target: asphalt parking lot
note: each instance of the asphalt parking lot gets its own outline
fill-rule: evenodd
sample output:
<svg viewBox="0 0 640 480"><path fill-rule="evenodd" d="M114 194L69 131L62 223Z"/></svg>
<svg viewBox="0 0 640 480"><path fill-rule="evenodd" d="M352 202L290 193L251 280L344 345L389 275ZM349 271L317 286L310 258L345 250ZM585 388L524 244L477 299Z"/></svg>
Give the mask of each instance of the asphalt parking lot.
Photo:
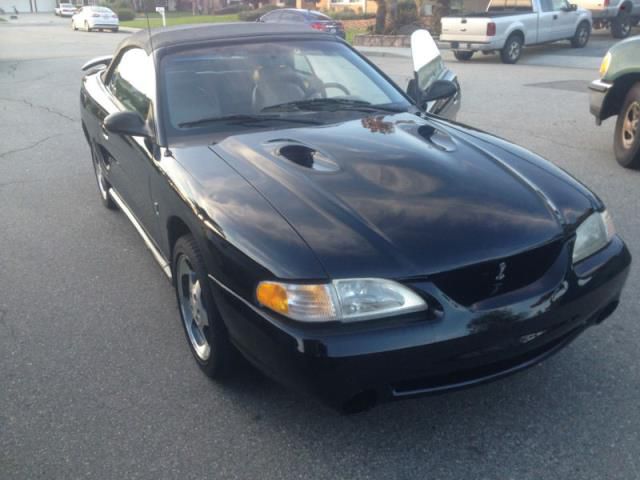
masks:
<svg viewBox="0 0 640 480"><path fill-rule="evenodd" d="M357 416L344 416L286 390L246 366L227 386L213 383L199 372L185 342L172 289L124 214L107 211L100 205L87 146L80 128L78 97L81 64L91 57L110 53L127 34L72 32L67 20L45 20L0 28L0 479L140 478L383 479L640 479L640 299L636 293L640 278L640 268L634 263L619 309L608 321L587 331L566 349L537 367L504 380L465 391L381 406ZM619 168L612 154L613 120L597 128L588 111L587 83L597 75L597 65L612 40L599 33L588 50L577 51L560 44L528 51L521 64L509 67L488 56L457 64L446 51L445 58L460 77L464 98L458 120L514 141L545 156L591 187L607 204L635 259L640 258L640 173ZM376 56L371 58L401 84L410 76L407 58Z"/></svg>

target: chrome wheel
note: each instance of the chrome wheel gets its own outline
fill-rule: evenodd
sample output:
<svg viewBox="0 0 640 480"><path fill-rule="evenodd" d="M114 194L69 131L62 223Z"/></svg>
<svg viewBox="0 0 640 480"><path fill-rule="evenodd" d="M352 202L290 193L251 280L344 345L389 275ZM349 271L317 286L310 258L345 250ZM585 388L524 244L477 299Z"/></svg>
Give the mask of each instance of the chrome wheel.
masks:
<svg viewBox="0 0 640 480"><path fill-rule="evenodd" d="M206 309L203 302L203 294L201 285L188 257L183 254L178 258L176 272L176 282L178 290L178 296L179 306L187 335L191 343L193 349L199 359L203 361L208 361L211 351L210 346L205 333L211 334L209 319Z"/></svg>
<svg viewBox="0 0 640 480"><path fill-rule="evenodd" d="M622 143L625 149L629 149L634 146L638 132L640 121L640 103L637 101L633 101L629 106L624 114L623 124L621 129Z"/></svg>
<svg viewBox="0 0 640 480"><path fill-rule="evenodd" d="M621 23L620 28L621 32L623 36L623 38L625 38L630 34L631 30L631 23L630 19L624 19L626 20Z"/></svg>
<svg viewBox="0 0 640 480"><path fill-rule="evenodd" d="M92 159L93 161L95 174L100 194L103 200L106 201L108 200L108 183L105 178L104 171L102 164L99 159L97 155L92 151Z"/></svg>
<svg viewBox="0 0 640 480"><path fill-rule="evenodd" d="M508 50L508 54L509 58L513 60L517 59L520 55L521 47L520 43L517 41L513 41L509 46Z"/></svg>
<svg viewBox="0 0 640 480"><path fill-rule="evenodd" d="M584 27L581 27L578 33L578 46L582 46L586 45L587 42L589 37L589 31L588 27L582 26Z"/></svg>

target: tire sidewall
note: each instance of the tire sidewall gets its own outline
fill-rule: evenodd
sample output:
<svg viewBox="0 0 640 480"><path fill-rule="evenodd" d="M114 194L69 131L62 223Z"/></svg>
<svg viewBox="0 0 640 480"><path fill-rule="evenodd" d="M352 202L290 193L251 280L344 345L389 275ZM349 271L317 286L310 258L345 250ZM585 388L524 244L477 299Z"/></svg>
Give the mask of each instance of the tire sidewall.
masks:
<svg viewBox="0 0 640 480"><path fill-rule="evenodd" d="M224 376L228 372L230 356L230 345L227 332L215 303L211 289L208 276L202 255L193 236L187 235L177 240L173 250L172 261L172 273L174 280L174 287L180 319L188 346L194 358L202 370L210 377L217 378ZM196 353L190 341L180 305L180 295L178 287L177 268L178 262L183 255L187 257L201 285L202 301L208 317L210 331L205 333L206 338L210 348L210 353L207 360L202 360Z"/></svg>
<svg viewBox="0 0 640 480"><path fill-rule="evenodd" d="M505 44L501 53L501 58L504 63L511 64L516 64L520 57L521 57L523 45L524 42L520 36L516 34L511 34L508 38ZM514 58L509 55L509 52L515 41L519 44L519 51L517 57Z"/></svg>
<svg viewBox="0 0 640 480"><path fill-rule="evenodd" d="M587 22L583 22L579 24L579 25L574 36L572 43L573 47L581 48L585 47L588 43L590 38L591 28ZM586 29L586 37L583 43L580 40L580 34L583 29Z"/></svg>
<svg viewBox="0 0 640 480"><path fill-rule="evenodd" d="M614 144L614 150L617 162L623 167L636 169L640 168L640 131L637 131L635 141L631 148L625 148L621 138L625 115L630 105L634 102L640 102L640 83L636 83L629 91L626 96L623 105L617 118L615 131Z"/></svg>

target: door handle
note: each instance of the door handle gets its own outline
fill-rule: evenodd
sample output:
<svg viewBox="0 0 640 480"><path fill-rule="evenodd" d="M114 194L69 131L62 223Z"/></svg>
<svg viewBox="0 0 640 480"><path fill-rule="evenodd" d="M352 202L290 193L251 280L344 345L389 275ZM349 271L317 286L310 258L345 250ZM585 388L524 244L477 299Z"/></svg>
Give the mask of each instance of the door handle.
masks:
<svg viewBox="0 0 640 480"><path fill-rule="evenodd" d="M558 15L556 14L553 15L553 20L557 20L558 19Z"/></svg>

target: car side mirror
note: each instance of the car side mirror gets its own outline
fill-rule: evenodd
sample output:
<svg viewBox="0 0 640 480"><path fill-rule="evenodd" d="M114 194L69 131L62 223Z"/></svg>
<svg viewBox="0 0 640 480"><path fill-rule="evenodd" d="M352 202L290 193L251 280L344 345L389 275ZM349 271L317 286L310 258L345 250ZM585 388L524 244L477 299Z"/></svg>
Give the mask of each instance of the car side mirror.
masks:
<svg viewBox="0 0 640 480"><path fill-rule="evenodd" d="M422 102L429 102L442 99L454 97L457 94L458 90L457 86L452 81L446 80L437 80L433 82L421 96Z"/></svg>
<svg viewBox="0 0 640 480"><path fill-rule="evenodd" d="M151 138L153 135L147 124L139 113L131 111L114 112L107 116L104 121L104 128L111 133Z"/></svg>

